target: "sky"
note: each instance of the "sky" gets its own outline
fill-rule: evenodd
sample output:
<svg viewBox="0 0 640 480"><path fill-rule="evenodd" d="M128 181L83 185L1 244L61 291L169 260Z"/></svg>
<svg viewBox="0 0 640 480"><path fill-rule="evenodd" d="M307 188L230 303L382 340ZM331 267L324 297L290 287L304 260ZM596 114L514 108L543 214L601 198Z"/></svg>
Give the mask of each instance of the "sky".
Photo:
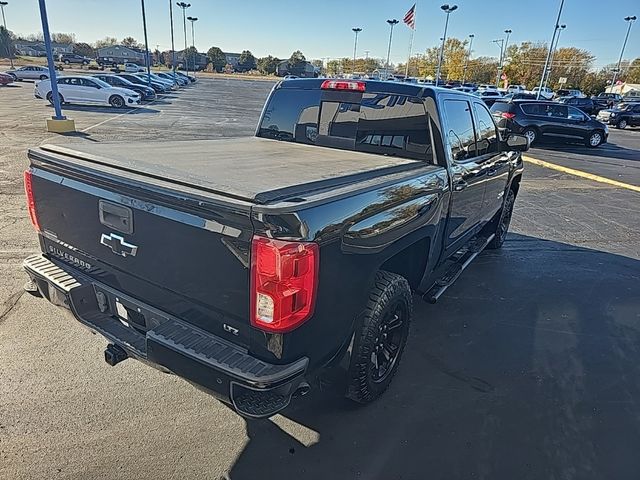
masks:
<svg viewBox="0 0 640 480"><path fill-rule="evenodd" d="M358 39L358 56L386 57L389 33L388 18L402 20L406 12L413 4L413 0L242 0L233 2L222 0L190 0L191 6L186 13L199 19L195 25L195 45L200 52L217 45L227 52L240 52L248 48L256 57L271 55L287 59L294 50L301 50L308 59L352 57L354 41L353 27L363 28ZM508 44L526 41L541 42L550 41L560 0L457 0L458 9L451 14L447 36L466 38L470 34L475 34L472 56L498 56L499 48L492 40L503 37L505 28L513 30ZM567 25L560 38L560 46L573 46L590 50L596 57L595 68L617 62L627 28L623 17L633 15L640 17L640 2L636 0L615 0L604 4L598 0L565 0L561 22ZM74 32L78 41L91 43L106 36L121 38L131 36L144 42L140 0L47 0L50 29L54 32ZM418 0L413 52L421 52L437 44L443 33L445 15L439 8L442 1ZM169 50L171 45L169 11L169 0L145 0L150 49ZM8 29L18 34L27 34L41 31L37 0L9 0L9 5L5 8ZM409 45L410 29L400 22L394 29L391 57L393 63L406 61ZM640 25L634 24L625 53L625 58L640 58ZM174 3L176 50L184 47L182 12ZM189 44L192 35L188 26Z"/></svg>

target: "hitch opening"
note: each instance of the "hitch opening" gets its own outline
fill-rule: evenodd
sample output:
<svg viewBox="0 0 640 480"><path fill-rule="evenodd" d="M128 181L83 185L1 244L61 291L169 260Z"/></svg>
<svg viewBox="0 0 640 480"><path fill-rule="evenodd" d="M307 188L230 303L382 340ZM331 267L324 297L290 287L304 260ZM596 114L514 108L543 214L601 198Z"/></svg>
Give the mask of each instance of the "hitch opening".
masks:
<svg viewBox="0 0 640 480"><path fill-rule="evenodd" d="M106 348L104 354L106 363L112 366L114 366L124 360L128 358L128 354L125 350L118 346L113 344L109 344Z"/></svg>

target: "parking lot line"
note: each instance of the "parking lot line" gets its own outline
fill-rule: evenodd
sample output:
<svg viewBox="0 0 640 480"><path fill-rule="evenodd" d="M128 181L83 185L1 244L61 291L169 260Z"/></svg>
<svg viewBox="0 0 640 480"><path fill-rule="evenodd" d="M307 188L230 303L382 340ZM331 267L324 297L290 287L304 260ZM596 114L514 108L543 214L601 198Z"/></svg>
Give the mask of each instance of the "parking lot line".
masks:
<svg viewBox="0 0 640 480"><path fill-rule="evenodd" d="M547 168L556 170L561 172L595 181L601 183L607 184L626 189L640 193L640 187L593 174L578 170L562 166L541 160L527 156L523 156L523 160L530 163Z"/></svg>
<svg viewBox="0 0 640 480"><path fill-rule="evenodd" d="M100 122L90 126L80 131L83 133L85 133L90 130L97 127L102 125L108 122L121 117L125 115L129 114L135 111L137 109L134 107L123 113L114 116L104 120ZM157 100L156 98L156 100L152 100L152 101L145 105L145 107L147 107L154 104Z"/></svg>

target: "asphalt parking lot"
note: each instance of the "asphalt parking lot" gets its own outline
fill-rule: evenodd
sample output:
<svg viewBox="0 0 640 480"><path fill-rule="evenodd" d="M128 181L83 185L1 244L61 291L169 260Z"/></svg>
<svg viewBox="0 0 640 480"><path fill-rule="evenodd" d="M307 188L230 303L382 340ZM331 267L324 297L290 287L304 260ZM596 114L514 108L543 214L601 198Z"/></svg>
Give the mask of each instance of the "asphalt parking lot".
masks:
<svg viewBox="0 0 640 480"><path fill-rule="evenodd" d="M23 200L22 172L27 165L26 148L43 143L121 141L122 148L139 139L162 141L250 135L272 83L266 81L204 80L139 109L122 112L100 107L70 107L65 113L75 120L79 134L68 137L44 133L44 120L53 109L32 97L33 84L25 83L0 90L0 479L178 478L285 479L636 479L640 470L640 260L640 192L527 163L509 238L502 251L484 252L435 306L416 301L415 317L400 371L386 396L364 408L355 408L340 396L331 380L270 420L246 422L229 409L185 382L130 360L111 368L103 361L104 340L93 335L46 302L23 294L22 258L39 250ZM594 151L584 147L536 148L527 153L534 158L636 186L640 185L640 130L611 131L610 144Z"/></svg>

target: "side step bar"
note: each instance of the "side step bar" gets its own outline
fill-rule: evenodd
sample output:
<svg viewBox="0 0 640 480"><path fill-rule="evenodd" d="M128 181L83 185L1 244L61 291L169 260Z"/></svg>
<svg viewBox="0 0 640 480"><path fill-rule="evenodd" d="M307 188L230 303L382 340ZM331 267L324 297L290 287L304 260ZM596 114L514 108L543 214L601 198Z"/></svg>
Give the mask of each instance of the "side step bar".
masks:
<svg viewBox="0 0 640 480"><path fill-rule="evenodd" d="M423 295L422 299L434 305L440 297L458 278L464 270L486 247L494 238L496 234L492 234L487 237L479 237L469 245L463 248L464 252L443 276L435 282L435 284Z"/></svg>

